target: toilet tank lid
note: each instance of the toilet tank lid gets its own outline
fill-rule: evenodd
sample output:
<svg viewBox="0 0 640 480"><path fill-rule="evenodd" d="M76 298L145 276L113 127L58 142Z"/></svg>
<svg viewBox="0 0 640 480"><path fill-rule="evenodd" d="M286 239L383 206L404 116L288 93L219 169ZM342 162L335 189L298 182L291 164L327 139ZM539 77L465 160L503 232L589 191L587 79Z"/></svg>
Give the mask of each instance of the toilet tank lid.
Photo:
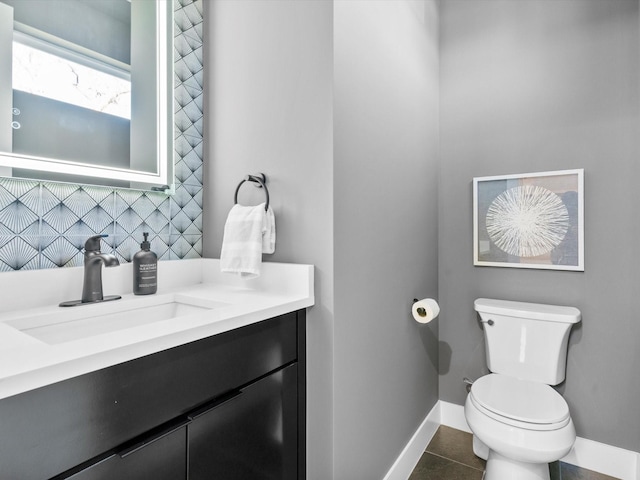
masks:
<svg viewBox="0 0 640 480"><path fill-rule="evenodd" d="M477 312L517 317L538 320L568 323L578 323L581 319L581 313L576 307L561 306L492 299L482 298L477 298L474 303L474 307Z"/></svg>

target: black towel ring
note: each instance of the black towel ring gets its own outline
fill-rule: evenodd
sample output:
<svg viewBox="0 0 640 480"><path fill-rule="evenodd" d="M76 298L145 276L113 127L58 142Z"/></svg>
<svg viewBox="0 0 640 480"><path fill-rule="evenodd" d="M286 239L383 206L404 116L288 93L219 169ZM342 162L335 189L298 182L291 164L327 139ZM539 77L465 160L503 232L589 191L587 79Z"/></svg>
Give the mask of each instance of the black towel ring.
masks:
<svg viewBox="0 0 640 480"><path fill-rule="evenodd" d="M263 188L265 193L266 198L265 207L265 211L267 211L269 207L269 192L266 186L266 176L262 173L256 175L247 175L238 185L235 191L234 198L234 204L238 203L237 197L241 186L247 181L249 181L257 184L256 187L259 188Z"/></svg>

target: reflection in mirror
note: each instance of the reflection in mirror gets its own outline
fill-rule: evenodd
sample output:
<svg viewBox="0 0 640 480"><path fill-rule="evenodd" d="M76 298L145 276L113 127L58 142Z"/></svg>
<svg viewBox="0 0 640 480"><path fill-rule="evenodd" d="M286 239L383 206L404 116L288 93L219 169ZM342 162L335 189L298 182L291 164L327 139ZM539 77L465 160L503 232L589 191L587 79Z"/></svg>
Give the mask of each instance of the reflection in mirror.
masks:
<svg viewBox="0 0 640 480"><path fill-rule="evenodd" d="M171 50L172 1L166 0L0 0L0 153L0 175L126 187L172 184L172 123L170 115L172 94Z"/></svg>

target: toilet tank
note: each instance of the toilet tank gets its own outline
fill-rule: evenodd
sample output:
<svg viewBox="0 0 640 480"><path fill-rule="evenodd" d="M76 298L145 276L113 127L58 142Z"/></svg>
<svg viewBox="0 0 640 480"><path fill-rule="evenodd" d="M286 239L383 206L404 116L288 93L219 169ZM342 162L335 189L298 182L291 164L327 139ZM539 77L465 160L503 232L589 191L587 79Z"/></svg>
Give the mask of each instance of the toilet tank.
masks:
<svg viewBox="0 0 640 480"><path fill-rule="evenodd" d="M556 386L565 379L568 339L571 327L581 319L580 311L573 307L528 303L481 298L474 301L475 310L479 313L483 325L486 345L487 366L491 372Z"/></svg>

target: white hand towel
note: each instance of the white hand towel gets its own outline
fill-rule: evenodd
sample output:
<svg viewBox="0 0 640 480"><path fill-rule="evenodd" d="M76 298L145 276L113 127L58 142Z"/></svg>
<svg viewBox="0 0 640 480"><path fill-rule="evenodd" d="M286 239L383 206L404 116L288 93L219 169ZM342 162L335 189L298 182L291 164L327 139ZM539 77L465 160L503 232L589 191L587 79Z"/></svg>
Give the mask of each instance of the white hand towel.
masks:
<svg viewBox="0 0 640 480"><path fill-rule="evenodd" d="M276 234L275 223L275 216L272 208L270 206L266 212L265 219L265 230L263 234L262 241L262 252L266 254L273 254L275 251ZM263 209L264 212L264 206Z"/></svg>
<svg viewBox="0 0 640 480"><path fill-rule="evenodd" d="M267 212L264 204L249 207L236 205L230 210L225 226L220 260L221 272L236 273L243 277L256 277L260 275L262 257L262 253L273 253L275 249L275 218L271 206Z"/></svg>

